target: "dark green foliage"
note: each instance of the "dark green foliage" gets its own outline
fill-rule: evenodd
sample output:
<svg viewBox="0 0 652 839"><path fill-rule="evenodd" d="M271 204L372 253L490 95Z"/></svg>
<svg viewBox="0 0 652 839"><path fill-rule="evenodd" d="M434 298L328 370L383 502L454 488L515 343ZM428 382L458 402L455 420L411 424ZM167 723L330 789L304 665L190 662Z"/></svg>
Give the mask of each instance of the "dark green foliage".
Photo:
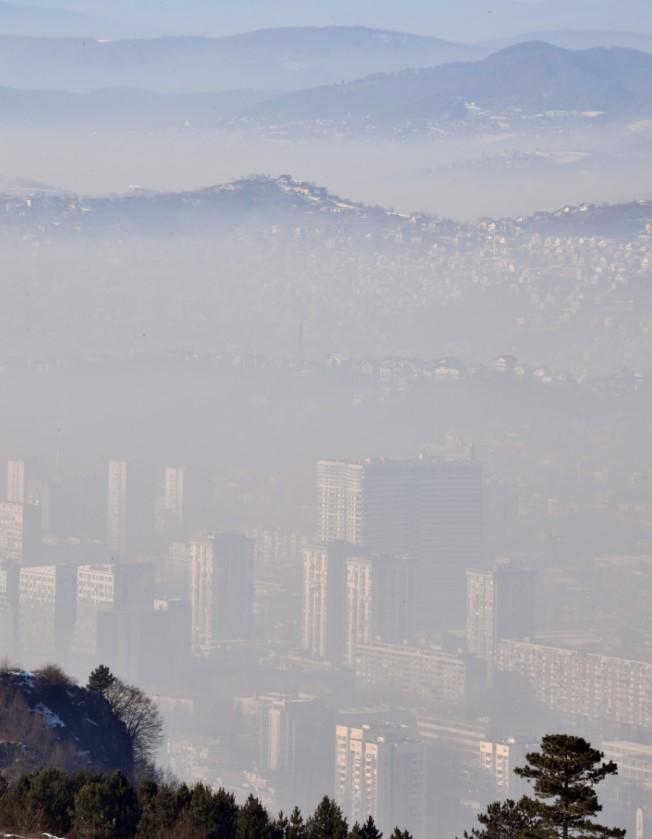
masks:
<svg viewBox="0 0 652 839"><path fill-rule="evenodd" d="M486 811L478 816L478 820L482 827L472 829L469 833L465 832L465 839L528 839L528 837L543 836L543 833L539 832L539 824L531 811L532 809L526 798L518 802L510 800L490 804Z"/></svg>
<svg viewBox="0 0 652 839"><path fill-rule="evenodd" d="M10 787L3 778L0 784L0 824L11 829L27 832L48 832L62 835L71 831L74 806L74 797L78 786L73 778L61 770L49 769L21 777L18 782Z"/></svg>
<svg viewBox="0 0 652 839"><path fill-rule="evenodd" d="M307 820L306 827L307 839L347 839L348 835L348 824L342 813L341 808L333 801L328 797L324 797L311 817Z"/></svg>
<svg viewBox="0 0 652 839"><path fill-rule="evenodd" d="M289 819L285 816L283 812L280 812L277 817L270 824L268 833L269 839L286 839L290 825Z"/></svg>
<svg viewBox="0 0 652 839"><path fill-rule="evenodd" d="M140 813L136 794L126 778L120 772L109 776L101 776L88 780L79 790L74 799L74 826L77 832L88 839L123 839L136 833Z"/></svg>
<svg viewBox="0 0 652 839"><path fill-rule="evenodd" d="M290 816L289 823L286 832L286 839L306 839L307 835L307 830L301 812L296 806Z"/></svg>
<svg viewBox="0 0 652 839"><path fill-rule="evenodd" d="M602 810L594 788L608 776L617 774L617 765L612 762L605 763L603 753L595 749L583 738L566 735L547 735L542 740L540 752L529 753L526 757L527 765L514 771L533 784L535 799L531 804L531 810L546 831L554 836L582 839L589 837L596 839L622 839L626 832L617 828L608 828L590 820Z"/></svg>
<svg viewBox="0 0 652 839"><path fill-rule="evenodd" d="M103 695L115 682L115 677L107 666L103 665L100 665L94 669L89 676L87 686L89 690L99 693Z"/></svg>
<svg viewBox="0 0 652 839"><path fill-rule="evenodd" d="M239 808L236 825L236 839L268 839L270 831L270 821L267 813L258 799L250 795L245 804Z"/></svg>
<svg viewBox="0 0 652 839"><path fill-rule="evenodd" d="M390 839L414 839L412 835L406 830L402 830L397 827L395 828L390 837Z"/></svg>
<svg viewBox="0 0 652 839"><path fill-rule="evenodd" d="M252 796L239 807L233 795L223 789L213 790L201 783L192 788L144 780L137 791L121 772L110 775L83 773L71 775L59 770L43 770L21 777L9 785L0 774L0 834L47 834L82 837L86 839L383 839L371 817L362 825L356 824L349 833L347 822L337 804L326 796L305 823L299 808L295 808L288 819L283 813L272 819L259 800ZM396 828L390 839L412 839L411 835Z"/></svg>
<svg viewBox="0 0 652 839"><path fill-rule="evenodd" d="M146 780L141 786L139 793L139 801L141 813L137 834L138 839L162 839L172 834L175 828L181 821L190 806L191 794L187 787L183 785L175 790L168 786L158 786Z"/></svg>
<svg viewBox="0 0 652 839"><path fill-rule="evenodd" d="M360 839L382 839L382 832L379 831L373 819L370 815L366 822L360 827L359 831Z"/></svg>
<svg viewBox="0 0 652 839"><path fill-rule="evenodd" d="M39 829L59 835L64 835L72 829L72 818L74 807L75 785L66 773L55 769L49 769L36 773L31 780L31 786L27 797L27 806L40 820Z"/></svg>
<svg viewBox="0 0 652 839"><path fill-rule="evenodd" d="M608 776L617 774L617 766L612 762L604 763L604 754L594 748L583 738L566 735L548 735L543 738L540 751L527 754L525 767L517 768L515 773L533 784L534 798L525 796L518 802L510 801L493 803L477 818L481 826L465 834L465 839L624 839L625 831L618 828L609 828L591 820L602 810L595 788Z"/></svg>
<svg viewBox="0 0 652 839"><path fill-rule="evenodd" d="M215 792L203 784L198 784L190 793L189 802L181 814L177 825L183 835L187 834L196 839L235 839L238 810L234 796L222 789Z"/></svg>

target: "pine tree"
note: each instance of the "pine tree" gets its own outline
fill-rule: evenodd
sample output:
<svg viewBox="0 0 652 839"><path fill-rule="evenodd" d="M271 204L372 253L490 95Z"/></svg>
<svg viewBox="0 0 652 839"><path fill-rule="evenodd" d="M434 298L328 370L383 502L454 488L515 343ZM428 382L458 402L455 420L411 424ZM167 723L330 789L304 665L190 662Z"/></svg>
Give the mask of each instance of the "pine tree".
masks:
<svg viewBox="0 0 652 839"><path fill-rule="evenodd" d="M543 837L538 821L531 811L532 807L526 798L518 802L510 800L490 804L485 813L478 815L478 821L483 826L464 833L465 839L527 839L527 837L539 836Z"/></svg>
<svg viewBox="0 0 652 839"><path fill-rule="evenodd" d="M353 825L349 833L349 839L361 839L361 831L362 829L359 823L356 821Z"/></svg>
<svg viewBox="0 0 652 839"><path fill-rule="evenodd" d="M100 664L89 675L87 686L88 690L99 693L103 695L114 683L116 679L107 666Z"/></svg>
<svg viewBox="0 0 652 839"><path fill-rule="evenodd" d="M74 806L74 826L77 833L90 839L127 839L135 835L140 815L136 793L127 780L120 772L112 775L88 779L79 790L75 797Z"/></svg>
<svg viewBox="0 0 652 839"><path fill-rule="evenodd" d="M289 823L285 833L286 839L306 839L307 835L307 831L300 808L295 807L290 816Z"/></svg>
<svg viewBox="0 0 652 839"><path fill-rule="evenodd" d="M583 738L566 735L547 735L542 740L541 751L527 754L525 767L517 768L515 773L533 784L535 800L524 799L544 834L567 839L623 839L625 830L606 827L591 820L602 810L594 788L608 776L617 774L617 765L612 762L605 763L603 753L595 749Z"/></svg>
<svg viewBox="0 0 652 839"><path fill-rule="evenodd" d="M379 831L372 816L369 816L367 820L359 829L360 839L382 839L382 832Z"/></svg>
<svg viewBox="0 0 652 839"><path fill-rule="evenodd" d="M339 806L328 797L324 797L311 817L307 820L306 827L307 839L348 839L348 825Z"/></svg>
<svg viewBox="0 0 652 839"><path fill-rule="evenodd" d="M406 830L402 830L396 827L390 837L390 839L414 839L412 835Z"/></svg>
<svg viewBox="0 0 652 839"><path fill-rule="evenodd" d="M45 769L35 774L30 780L30 788L25 807L38 815L41 821L40 827L42 831L62 836L70 832L72 825L72 815L75 791L73 782L65 772L57 769Z"/></svg>
<svg viewBox="0 0 652 839"><path fill-rule="evenodd" d="M284 811L280 811L277 817L270 822L268 832L268 839L286 839L287 834L290 822L283 812Z"/></svg>
<svg viewBox="0 0 652 839"><path fill-rule="evenodd" d="M269 833L270 823L268 814L258 799L250 795L244 805L239 808L237 816L236 829L236 839L267 839Z"/></svg>
<svg viewBox="0 0 652 839"><path fill-rule="evenodd" d="M595 787L608 776L617 774L617 766L612 762L605 763L603 754L582 738L565 735L548 735L542 739L541 751L527 754L525 767L517 768L515 773L533 784L534 798L525 796L518 801L494 802L478 817L481 827L464 834L466 839L624 839L625 831L618 828L609 828L592 820L601 810ZM390 839L402 839L398 835Z"/></svg>

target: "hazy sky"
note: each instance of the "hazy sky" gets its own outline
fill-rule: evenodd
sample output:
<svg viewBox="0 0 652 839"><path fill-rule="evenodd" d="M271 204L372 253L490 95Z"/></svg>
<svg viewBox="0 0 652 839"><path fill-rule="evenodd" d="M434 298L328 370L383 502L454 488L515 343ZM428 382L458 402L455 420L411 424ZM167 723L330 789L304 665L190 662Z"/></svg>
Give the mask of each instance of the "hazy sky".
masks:
<svg viewBox="0 0 652 839"><path fill-rule="evenodd" d="M353 0L330 0L324 3L310 3L303 0L246 0L237 4L227 0L140 0L136 3L125 0L41 0L40 5L73 9L155 32L192 32L196 34L221 34L252 29L264 26L356 24L412 31L465 40L506 36L533 29L574 28L609 28L643 30L652 28L652 6L645 0L543 0L536 2L521 0L461 0L453 4L445 0ZM27 0L14 0L21 6L33 5Z"/></svg>

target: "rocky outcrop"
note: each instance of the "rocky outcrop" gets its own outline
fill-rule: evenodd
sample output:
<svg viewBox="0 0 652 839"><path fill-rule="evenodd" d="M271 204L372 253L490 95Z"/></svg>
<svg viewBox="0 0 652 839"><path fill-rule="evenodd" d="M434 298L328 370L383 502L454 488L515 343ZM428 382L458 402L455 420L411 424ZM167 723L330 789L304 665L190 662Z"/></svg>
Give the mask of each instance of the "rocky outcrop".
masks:
<svg viewBox="0 0 652 839"><path fill-rule="evenodd" d="M129 778L133 773L133 752L131 740L125 726L117 717L103 696L73 683L54 669L33 673L10 671L0 673L0 772L9 777L41 768L55 767L78 772L84 770L109 773L120 770Z"/></svg>

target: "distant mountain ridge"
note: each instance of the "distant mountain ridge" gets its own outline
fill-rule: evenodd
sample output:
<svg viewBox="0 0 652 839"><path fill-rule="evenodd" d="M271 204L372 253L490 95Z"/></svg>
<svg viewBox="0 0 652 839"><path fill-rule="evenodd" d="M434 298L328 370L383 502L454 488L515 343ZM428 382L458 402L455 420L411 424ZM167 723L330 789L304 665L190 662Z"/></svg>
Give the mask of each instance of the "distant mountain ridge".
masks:
<svg viewBox="0 0 652 839"><path fill-rule="evenodd" d="M597 48L579 51L566 50L541 42L529 42L506 48L479 62L445 65L430 69L372 76L349 84L318 88L280 96L255 108L253 113L274 120L363 119L387 124L410 120L465 118L469 102L480 108L531 113L557 111L599 111L612 115L652 108L652 54L620 48Z"/></svg>
<svg viewBox="0 0 652 839"><path fill-rule="evenodd" d="M521 0L494 0L489 4L483 0L404 0L400 3L390 0L330 0L326 4L308 3L303 0L242 0L238 3L226 0L75 0L39 0L44 6L65 8L119 22L123 27L146 28L153 34L220 35L273 26L298 26L363 25L386 29L417 32L453 40L472 41L513 37L520 33L557 29L621 29L652 32L652 4L645 0L541 0L532 3ZM108 37L101 28L83 33L89 36ZM36 30L13 30L25 34L45 34ZM28 5L30 0L13 0L19 6Z"/></svg>
<svg viewBox="0 0 652 839"><path fill-rule="evenodd" d="M0 84L5 87L87 93L101 88L132 87L159 93L190 93L235 90L290 91L356 80L378 73L394 73L408 69L425 69L445 64L480 60L502 49L528 41L540 41L571 50L604 46L622 47L652 52L652 36L633 32L586 31L564 30L534 33L524 37L474 44L454 43L437 38L357 26L329 26L264 29L222 37L164 37L114 40L85 37L29 37L3 34L0 27Z"/></svg>
<svg viewBox="0 0 652 839"><path fill-rule="evenodd" d="M482 46L493 52L521 43L531 41L538 41L569 50L581 50L599 47L619 47L647 52L652 52L652 33L637 32L631 31L583 29L562 29L558 30L539 31L523 33L518 36L483 43Z"/></svg>
<svg viewBox="0 0 652 839"><path fill-rule="evenodd" d="M652 54L621 48L596 48L572 52L539 41L510 46L479 61L447 64L416 70L376 74L351 82L321 86L285 93L247 89L194 93L161 93L130 87L112 87L79 94L56 90L24 90L13 87L0 87L0 110L7 124L103 126L171 128L245 126L249 129L292 126L309 129L312 124L346 123L352 130L371 127L380 130L426 128L432 123L457 125L479 120L493 131L497 115L505 119L530 119L534 116L567 114L574 118L635 118L652 115Z"/></svg>
<svg viewBox="0 0 652 839"><path fill-rule="evenodd" d="M243 89L282 91L347 81L378 72L393 72L407 68L428 67L450 62L471 60L488 54L488 48L451 43L436 38L358 27L336 27L316 28L303 27L260 30L222 38L188 37L106 41L86 38L49 39L45 38L0 37L0 82L7 87L63 90L73 92L88 92L98 88L128 86L158 92L189 93Z"/></svg>

